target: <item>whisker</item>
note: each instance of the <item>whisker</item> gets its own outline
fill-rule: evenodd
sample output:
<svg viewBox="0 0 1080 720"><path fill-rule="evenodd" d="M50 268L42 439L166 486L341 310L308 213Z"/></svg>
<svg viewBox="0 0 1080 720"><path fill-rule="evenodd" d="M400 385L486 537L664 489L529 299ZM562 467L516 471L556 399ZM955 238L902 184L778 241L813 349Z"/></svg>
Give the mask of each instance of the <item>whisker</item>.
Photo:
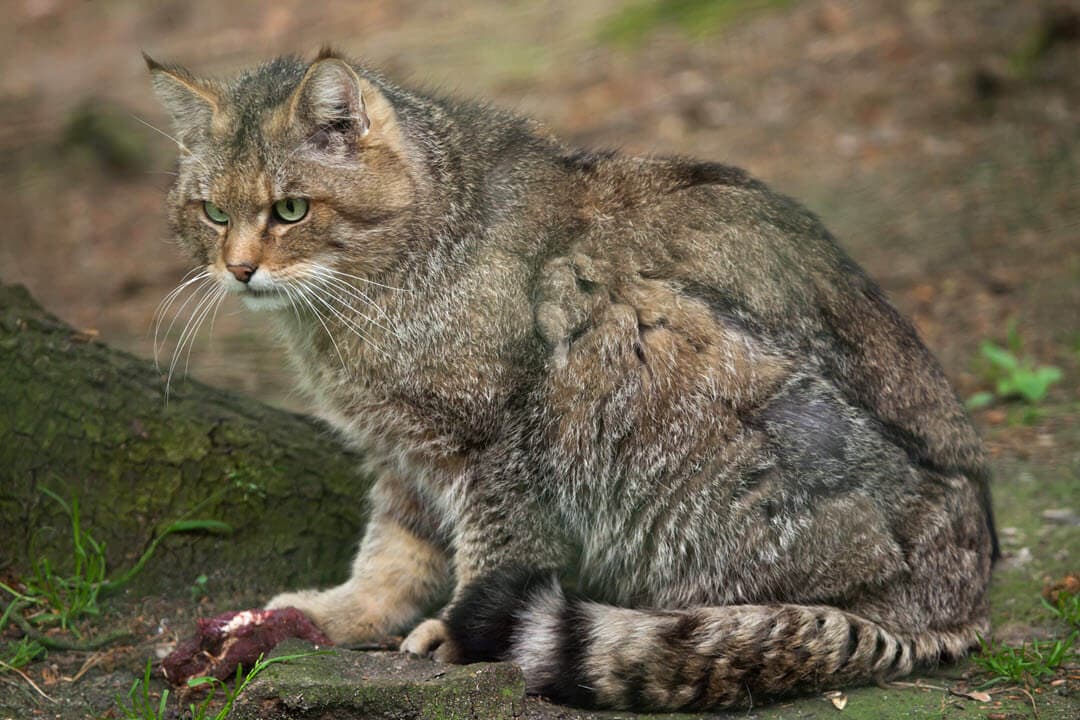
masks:
<svg viewBox="0 0 1080 720"><path fill-rule="evenodd" d="M204 307L208 309L212 306L212 301L216 298L218 287L211 285L204 293L190 314L174 350L167 377L165 395L167 403L170 394L171 386L171 381L173 377L185 344L190 341L194 341L195 332L205 313ZM204 290L200 287L199 293Z"/></svg>
<svg viewBox="0 0 1080 720"><path fill-rule="evenodd" d="M341 363L343 371L346 376L351 376L347 365L335 338L324 321L321 315L307 296L298 290L298 297L308 308L322 326L327 335L330 340Z"/></svg>
<svg viewBox="0 0 1080 720"><path fill-rule="evenodd" d="M205 172L210 173L209 169L185 144L175 137L131 112L131 117L152 130L169 139L177 146L180 151L188 157L192 158Z"/></svg>
<svg viewBox="0 0 1080 720"><path fill-rule="evenodd" d="M135 114L131 113L131 117L140 123L172 141L180 149L189 152L185 144L172 135L159 128Z"/></svg>
<svg viewBox="0 0 1080 720"><path fill-rule="evenodd" d="M342 322L345 326L364 342L385 356L388 357L384 351L367 335L359 324L344 315L330 304L319 292L318 288L313 287L309 284L300 280L300 284L306 288L312 297L317 300Z"/></svg>
<svg viewBox="0 0 1080 720"><path fill-rule="evenodd" d="M315 286L327 296L339 302L346 309L357 314L365 321L374 326L379 328L392 335L398 335L395 331L378 322L352 305L348 300L348 297L343 297L339 292L338 288L327 284ZM369 300L361 298L356 298L361 300L372 307L389 320L391 319L375 304ZM333 278L316 278L325 282ZM344 286L343 290L353 290L347 286Z"/></svg>
<svg viewBox="0 0 1080 720"><path fill-rule="evenodd" d="M364 292L340 279L330 275L317 273L314 277L324 283L328 289L333 288L341 291L367 305L373 308L386 319L392 322L392 320L374 300Z"/></svg>
<svg viewBox="0 0 1080 720"><path fill-rule="evenodd" d="M167 311L172 299L187 286L203 277L209 277L209 270L203 266L197 266L186 273L177 286L162 298L157 307L151 320L151 327L153 327L156 320ZM188 280L191 274L202 271L199 276Z"/></svg>
<svg viewBox="0 0 1080 720"><path fill-rule="evenodd" d="M392 290L409 293L413 292L410 288L397 287L380 283L371 279L347 273L313 261L310 265L315 268L336 275L356 280L379 287Z"/></svg>
<svg viewBox="0 0 1080 720"><path fill-rule="evenodd" d="M290 306L296 319L298 327L304 325L300 317L299 311L296 305L296 301L293 294L293 290L289 288L287 284L282 284L281 289L285 294L289 301ZM295 291L299 293L299 290Z"/></svg>
<svg viewBox="0 0 1080 720"><path fill-rule="evenodd" d="M344 315L331 304L326 299L321 288L310 283L302 281L297 281L301 286L305 288L309 296L317 300L335 316L363 339L368 339L363 334L363 330L357 321L351 319Z"/></svg>
<svg viewBox="0 0 1080 720"><path fill-rule="evenodd" d="M190 359L197 335L201 326L207 317L211 315L211 309L216 316L216 311L221 305L227 292L223 287L219 286L214 293L213 299L206 307L197 320L189 342L187 352L184 363L184 377L187 377L190 364ZM211 321L211 327L208 339L212 340L212 333L213 321Z"/></svg>
<svg viewBox="0 0 1080 720"><path fill-rule="evenodd" d="M209 287L212 282L211 278L202 278L198 285L185 297L183 301L173 314L169 323L165 331L161 336L161 345L164 345L170 336L173 328L187 306L198 296ZM159 319L157 328L155 330L155 362L157 362L157 357L159 345L158 338L160 327L164 322L165 313Z"/></svg>
<svg viewBox="0 0 1080 720"><path fill-rule="evenodd" d="M154 351L155 365L161 370L158 364L160 328L170 307L184 288L195 282L199 283L184 300L174 314L161 340L168 338L177 320L192 300L204 290L206 286L214 281L207 272L189 280L168 295L169 300L158 317L155 327L154 340Z"/></svg>
<svg viewBox="0 0 1080 720"><path fill-rule="evenodd" d="M221 294L210 320L210 325L208 333L208 347L212 347L213 335L216 319L226 297L228 293L223 287L221 290Z"/></svg>
<svg viewBox="0 0 1080 720"><path fill-rule="evenodd" d="M159 315L167 311L169 300L174 297L188 285L197 280L210 275L206 267L198 266L185 274L178 285L163 298L159 303L151 320L151 326ZM202 271L198 277L189 279L192 274L201 271Z"/></svg>

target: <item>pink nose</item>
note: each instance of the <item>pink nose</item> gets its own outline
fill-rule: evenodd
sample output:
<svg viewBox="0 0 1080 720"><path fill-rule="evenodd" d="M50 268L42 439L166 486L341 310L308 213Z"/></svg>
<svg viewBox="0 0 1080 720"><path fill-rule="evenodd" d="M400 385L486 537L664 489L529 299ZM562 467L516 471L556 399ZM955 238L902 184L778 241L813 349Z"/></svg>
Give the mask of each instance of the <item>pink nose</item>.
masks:
<svg viewBox="0 0 1080 720"><path fill-rule="evenodd" d="M240 281L244 283L248 283L258 266L250 263L241 263L239 264L234 264L226 265L226 268Z"/></svg>

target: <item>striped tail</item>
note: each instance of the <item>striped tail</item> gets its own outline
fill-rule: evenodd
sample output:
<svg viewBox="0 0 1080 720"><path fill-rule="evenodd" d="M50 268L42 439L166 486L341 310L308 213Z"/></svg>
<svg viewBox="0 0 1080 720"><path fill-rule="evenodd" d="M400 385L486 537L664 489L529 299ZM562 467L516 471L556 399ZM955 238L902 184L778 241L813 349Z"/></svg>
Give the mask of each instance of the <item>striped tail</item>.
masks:
<svg viewBox="0 0 1080 720"><path fill-rule="evenodd" d="M906 675L917 665L962 657L977 641L978 628L902 637L869 620L832 607L784 604L707 607L673 611L624 609L566 597L552 577L526 573L491 578L468 589L447 615L448 632L465 662L507 659L523 667L528 691L561 703L579 706L658 711L703 710L753 704L766 698Z"/></svg>

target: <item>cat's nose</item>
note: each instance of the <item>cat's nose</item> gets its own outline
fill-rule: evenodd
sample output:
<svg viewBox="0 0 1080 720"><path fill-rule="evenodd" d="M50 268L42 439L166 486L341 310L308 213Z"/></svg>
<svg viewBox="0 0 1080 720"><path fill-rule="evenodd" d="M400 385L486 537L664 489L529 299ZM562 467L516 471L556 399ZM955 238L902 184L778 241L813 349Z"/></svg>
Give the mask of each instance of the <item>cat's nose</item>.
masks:
<svg viewBox="0 0 1080 720"><path fill-rule="evenodd" d="M238 280L244 283L248 283L258 266L250 263L241 263L239 264L229 264L225 266Z"/></svg>

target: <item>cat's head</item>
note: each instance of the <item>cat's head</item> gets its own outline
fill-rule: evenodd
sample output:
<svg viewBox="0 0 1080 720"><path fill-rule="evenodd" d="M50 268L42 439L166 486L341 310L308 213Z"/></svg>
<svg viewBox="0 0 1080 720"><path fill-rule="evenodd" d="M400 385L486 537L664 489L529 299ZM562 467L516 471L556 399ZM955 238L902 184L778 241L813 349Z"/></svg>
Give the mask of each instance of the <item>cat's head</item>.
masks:
<svg viewBox="0 0 1080 720"><path fill-rule="evenodd" d="M408 159L398 115L385 91L335 52L325 50L311 63L295 58L280 58L227 81L200 78L180 67L161 64L146 56L155 91L169 112L180 153L178 176L167 201L170 230L223 288L241 295L250 308L283 308L306 286L333 284L327 277L339 272L368 279L394 266L404 252L387 230L404 219L416 199L416 174Z"/></svg>

